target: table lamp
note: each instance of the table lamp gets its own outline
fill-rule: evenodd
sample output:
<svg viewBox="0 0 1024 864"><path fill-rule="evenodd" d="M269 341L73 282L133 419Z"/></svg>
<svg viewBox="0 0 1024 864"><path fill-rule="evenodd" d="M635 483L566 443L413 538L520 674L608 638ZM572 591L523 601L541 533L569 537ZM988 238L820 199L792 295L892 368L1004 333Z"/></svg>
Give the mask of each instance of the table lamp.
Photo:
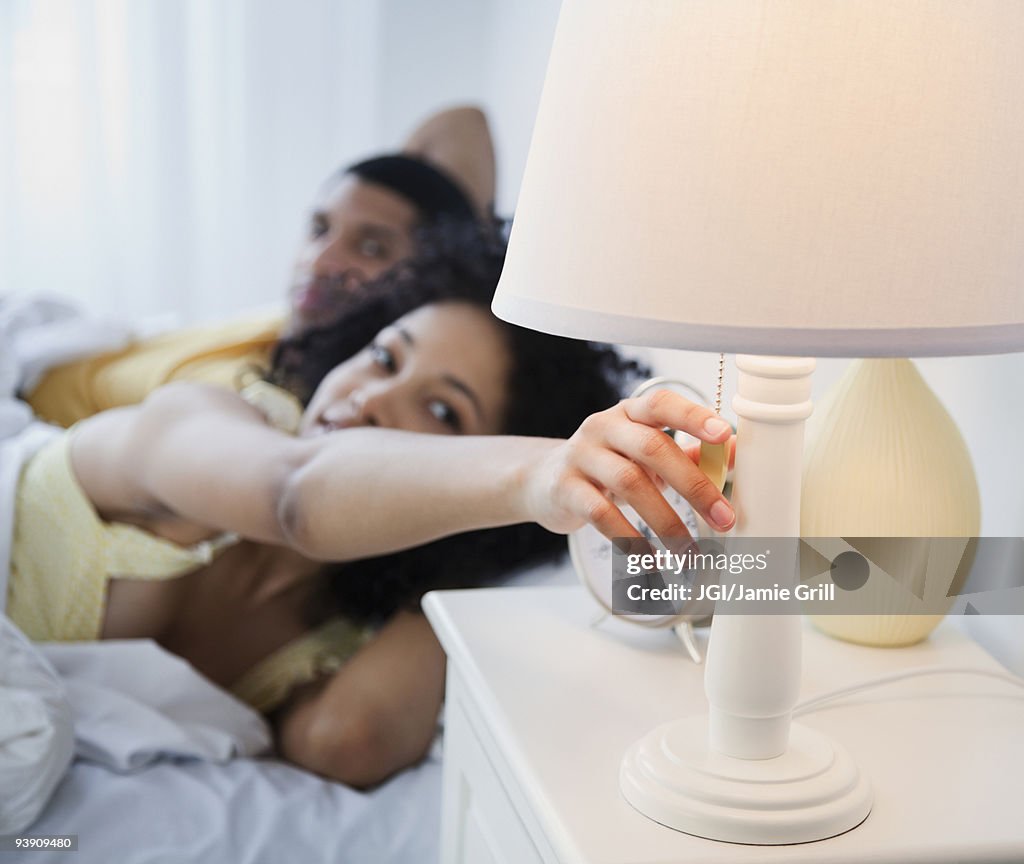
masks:
<svg viewBox="0 0 1024 864"><path fill-rule="evenodd" d="M738 534L750 537L798 536L803 425L811 411L810 380L816 356L871 357L1001 353L1024 347L1024 2L1007 0L563 0L494 312L507 321L559 335L627 344L737 353L737 452L733 494ZM839 743L790 721L800 682L801 623L798 615L721 615L712 626L705 681L710 713L657 728L626 751L619 782L626 799L645 815L672 828L713 839L758 844L798 843L832 836L857 826L872 808L871 785Z"/></svg>

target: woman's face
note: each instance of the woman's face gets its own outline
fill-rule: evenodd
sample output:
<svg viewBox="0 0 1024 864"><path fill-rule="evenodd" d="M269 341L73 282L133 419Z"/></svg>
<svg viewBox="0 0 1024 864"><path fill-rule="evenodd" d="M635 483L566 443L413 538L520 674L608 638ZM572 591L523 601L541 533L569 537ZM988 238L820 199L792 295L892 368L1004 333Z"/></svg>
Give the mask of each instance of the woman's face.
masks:
<svg viewBox="0 0 1024 864"><path fill-rule="evenodd" d="M512 361L498 324L487 310L466 303L448 302L420 307L382 330L366 348L331 371L320 384L305 411L299 433L307 437L353 426L375 426L419 432L453 434L498 434L502 428L508 378Z"/></svg>
<svg viewBox="0 0 1024 864"><path fill-rule="evenodd" d="M413 204L398 194L378 185L365 182L349 174L334 185L311 214L307 234L296 257L289 297L291 319L288 326L289 332L300 332L312 326L321 326L332 322L338 305L338 292L347 288L336 279L344 273L351 278L351 285L375 278L414 251L413 234L418 215Z"/></svg>

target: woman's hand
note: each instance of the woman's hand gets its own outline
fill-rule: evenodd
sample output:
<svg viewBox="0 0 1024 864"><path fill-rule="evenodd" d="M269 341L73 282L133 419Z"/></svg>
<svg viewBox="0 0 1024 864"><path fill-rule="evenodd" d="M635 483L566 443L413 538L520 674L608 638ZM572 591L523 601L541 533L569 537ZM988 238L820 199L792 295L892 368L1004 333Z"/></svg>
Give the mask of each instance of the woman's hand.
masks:
<svg viewBox="0 0 1024 864"><path fill-rule="evenodd" d="M732 508L712 482L696 466L693 454L682 450L663 428L682 430L705 442L720 443L730 440L731 426L710 410L668 390L655 390L588 417L569 440L548 451L527 473L524 488L530 518L552 531L566 534L589 522L608 538L641 536L625 518L615 501L623 501L632 507L660 538L688 538L688 530L658 489L661 479L682 494L707 522L723 532L736 521Z"/></svg>

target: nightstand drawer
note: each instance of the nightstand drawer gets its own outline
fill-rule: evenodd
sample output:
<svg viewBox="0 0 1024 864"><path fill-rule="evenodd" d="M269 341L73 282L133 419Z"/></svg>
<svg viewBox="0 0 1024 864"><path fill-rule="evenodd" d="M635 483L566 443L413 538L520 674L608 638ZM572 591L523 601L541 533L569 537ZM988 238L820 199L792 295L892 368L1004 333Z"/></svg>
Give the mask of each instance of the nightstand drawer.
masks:
<svg viewBox="0 0 1024 864"><path fill-rule="evenodd" d="M449 666L445 720L443 815L440 864L544 864L544 859L531 839L469 717L474 708L466 703L467 695L456 670Z"/></svg>

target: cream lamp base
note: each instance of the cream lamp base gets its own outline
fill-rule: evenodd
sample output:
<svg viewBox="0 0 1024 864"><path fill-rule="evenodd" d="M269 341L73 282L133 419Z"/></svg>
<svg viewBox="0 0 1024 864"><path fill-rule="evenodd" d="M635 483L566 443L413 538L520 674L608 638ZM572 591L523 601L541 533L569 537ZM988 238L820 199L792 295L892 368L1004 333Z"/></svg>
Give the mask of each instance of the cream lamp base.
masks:
<svg viewBox="0 0 1024 864"><path fill-rule="evenodd" d="M825 396L808 429L801 496L801 536L831 538L934 537L976 537L981 531L981 508L979 491L969 452L955 422L910 359L876 358L855 360ZM904 544L897 559L890 552L885 574L873 573L857 594L876 614L811 615L812 622L827 634L856 643L877 646L905 646L922 640L942 621L942 613L952 607L957 591L949 591L955 573L928 567L928 540L915 547Z"/></svg>
<svg viewBox="0 0 1024 864"><path fill-rule="evenodd" d="M714 840L748 844L769 845L802 843L831 837L856 827L867 817L872 805L871 787L845 749L818 732L798 724L791 725L789 746L780 757L758 760L729 757L708 747L708 716L697 716L665 724L632 745L626 752L620 770L620 788L628 802L647 817L676 830Z"/></svg>

